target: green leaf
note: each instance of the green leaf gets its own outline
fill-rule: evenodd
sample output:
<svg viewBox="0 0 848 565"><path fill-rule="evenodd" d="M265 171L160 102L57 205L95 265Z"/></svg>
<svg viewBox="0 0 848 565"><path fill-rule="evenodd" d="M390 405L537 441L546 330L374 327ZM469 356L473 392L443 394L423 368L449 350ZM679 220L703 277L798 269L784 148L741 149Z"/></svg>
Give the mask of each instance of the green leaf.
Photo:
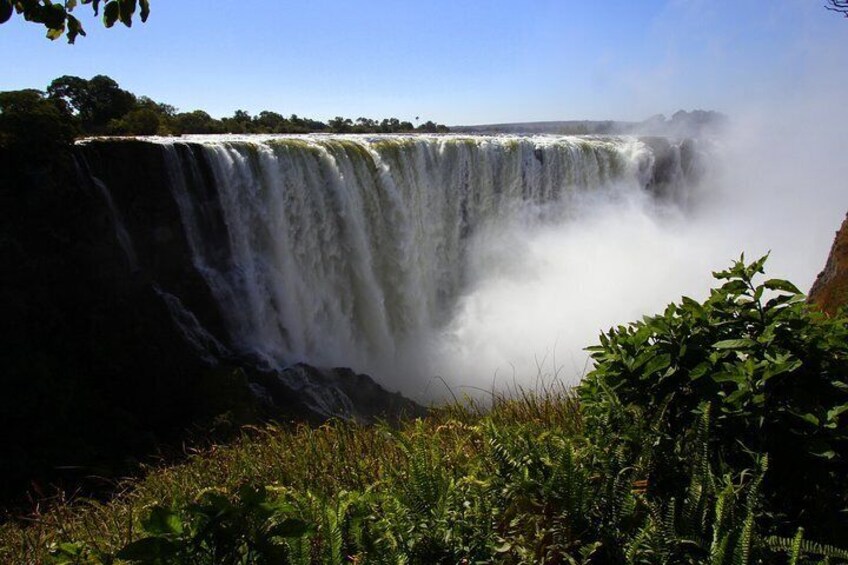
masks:
<svg viewBox="0 0 848 565"><path fill-rule="evenodd" d="M661 354L653 357L650 361L646 363L645 367L642 372L644 376L650 375L660 371L670 366L671 362L671 356L668 354Z"/></svg>
<svg viewBox="0 0 848 565"><path fill-rule="evenodd" d="M690 380L695 381L707 374L712 367L712 364L707 361L704 361L696 366L689 374Z"/></svg>
<svg viewBox="0 0 848 565"><path fill-rule="evenodd" d="M4 23L10 19L12 15L13 11L13 6L11 0L0 0L0 24Z"/></svg>
<svg viewBox="0 0 848 565"><path fill-rule="evenodd" d="M77 558L83 556L84 546L81 542L65 542L58 544L50 553L55 557L70 557Z"/></svg>
<svg viewBox="0 0 848 565"><path fill-rule="evenodd" d="M833 421L837 420L839 416L848 410L848 403L843 405L839 406L828 411L827 416L827 421Z"/></svg>
<svg viewBox="0 0 848 565"><path fill-rule="evenodd" d="M802 420L807 422L815 426L820 426L820 420L814 414L810 413L798 413L792 412L795 416Z"/></svg>
<svg viewBox="0 0 848 565"><path fill-rule="evenodd" d="M91 3L93 8L94 14L95 16L99 15L99 5L101 1L102 0L82 0L82 4L87 4Z"/></svg>
<svg viewBox="0 0 848 565"><path fill-rule="evenodd" d="M216 490L210 489L200 493L197 498L197 502L189 507L192 512L209 517L224 515L233 511L233 506L229 499L222 493Z"/></svg>
<svg viewBox="0 0 848 565"><path fill-rule="evenodd" d="M118 19L120 15L120 7L117 0L110 0L105 6L103 14L103 22L106 28L111 28Z"/></svg>
<svg viewBox="0 0 848 565"><path fill-rule="evenodd" d="M179 516L171 510L157 505L153 507L147 519L142 521L142 525L147 533L157 535L180 535L183 531L182 523Z"/></svg>
<svg viewBox="0 0 848 565"><path fill-rule="evenodd" d="M836 458L837 454L827 442L819 441L814 443L816 444L811 448L810 452L813 456L829 460Z"/></svg>
<svg viewBox="0 0 848 565"><path fill-rule="evenodd" d="M256 506L267 501L268 493L265 486L256 486L245 484L238 489L238 496L241 503L247 506Z"/></svg>
<svg viewBox="0 0 848 565"><path fill-rule="evenodd" d="M127 27L131 27L133 14L135 13L137 3L136 0L118 0L120 9L119 20Z"/></svg>
<svg viewBox="0 0 848 565"><path fill-rule="evenodd" d="M722 402L727 405L736 407L740 406L742 402L746 399L750 392L746 387L740 386L740 388L731 394L724 398Z"/></svg>
<svg viewBox="0 0 848 565"><path fill-rule="evenodd" d="M149 0L138 0L141 7L140 16L142 22L146 22L148 18L150 12L149 5Z"/></svg>
<svg viewBox="0 0 848 565"><path fill-rule="evenodd" d="M766 371L763 377L763 382L766 382L772 378L779 375L793 372L802 366L802 361L796 358L790 360L788 357L787 360L779 363L776 363Z"/></svg>
<svg viewBox="0 0 848 565"><path fill-rule="evenodd" d="M78 35L85 36L87 35L79 21L74 16L68 15L67 19L68 27L68 41L70 44L74 44L75 40Z"/></svg>
<svg viewBox="0 0 848 565"><path fill-rule="evenodd" d="M288 518L270 528L268 533L273 536L288 538L299 538L311 532L312 530L311 526L304 521L294 518Z"/></svg>
<svg viewBox="0 0 848 565"><path fill-rule="evenodd" d="M843 382L834 380L835 381L831 381L831 385L839 390L844 392L848 392L848 383Z"/></svg>
<svg viewBox="0 0 848 565"><path fill-rule="evenodd" d="M764 272L764 266L768 259L770 254L770 252L753 262L748 268L749 272L753 275L753 274L762 273Z"/></svg>
<svg viewBox="0 0 848 565"><path fill-rule="evenodd" d="M715 343L712 347L718 350L729 350L744 349L753 347L755 343L753 340L746 338L734 339L723 340Z"/></svg>
<svg viewBox="0 0 848 565"><path fill-rule="evenodd" d="M749 290L747 284L743 281L736 279L734 279L722 285L721 290L731 294L740 294L745 292Z"/></svg>
<svg viewBox="0 0 848 565"><path fill-rule="evenodd" d="M704 308L700 303L689 297L683 295L682 299L682 303L685 308L700 316L704 314Z"/></svg>
<svg viewBox="0 0 848 565"><path fill-rule="evenodd" d="M762 283L764 287L771 290L777 290L787 292L794 294L801 294L801 292L795 285L790 282L786 280L780 279L770 279Z"/></svg>
<svg viewBox="0 0 848 565"><path fill-rule="evenodd" d="M119 559L134 561L140 561L149 563L164 560L174 556L178 553L179 547L175 542L159 537L148 537L131 543L120 550L115 556Z"/></svg>
<svg viewBox="0 0 848 565"><path fill-rule="evenodd" d="M49 28L46 35L50 40L54 40L59 38L64 34L65 28L63 24L61 27L55 28Z"/></svg>

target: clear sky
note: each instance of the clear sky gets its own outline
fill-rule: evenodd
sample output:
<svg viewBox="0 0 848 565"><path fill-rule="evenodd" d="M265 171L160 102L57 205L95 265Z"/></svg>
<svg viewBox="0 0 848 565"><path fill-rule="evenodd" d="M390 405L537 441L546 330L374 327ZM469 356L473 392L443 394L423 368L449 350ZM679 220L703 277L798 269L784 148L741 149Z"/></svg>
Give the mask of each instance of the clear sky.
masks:
<svg viewBox="0 0 848 565"><path fill-rule="evenodd" d="M736 107L799 89L814 66L845 76L848 59L848 20L823 9L823 0L372 0L222 1L194 0L152 0L148 23L105 30L84 5L75 10L89 34L74 45L44 39L44 30L17 17L0 27L0 89L45 88L53 78L66 74L84 77L107 73L126 89L176 106L182 111L202 109L219 118L240 109L253 113L264 109L327 120L335 115L432 119L449 125L521 121L577 119L642 119L656 113L670 114L679 109L714 109L732 113Z"/></svg>

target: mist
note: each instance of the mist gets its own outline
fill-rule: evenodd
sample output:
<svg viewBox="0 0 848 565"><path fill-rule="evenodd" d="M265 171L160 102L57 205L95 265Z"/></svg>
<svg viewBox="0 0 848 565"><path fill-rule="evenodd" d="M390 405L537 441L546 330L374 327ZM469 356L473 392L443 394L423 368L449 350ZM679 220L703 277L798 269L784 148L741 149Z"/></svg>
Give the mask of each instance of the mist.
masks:
<svg viewBox="0 0 848 565"><path fill-rule="evenodd" d="M420 397L443 398L452 393L486 397L487 392L538 388L542 383L574 385L592 367L584 348L597 342L600 331L662 311L665 305L686 295L702 301L716 282L710 273L725 268L743 253L749 261L770 252L766 275L789 279L805 292L824 266L834 234L848 210L848 160L843 159L845 112L836 101L844 82L827 73L811 71L797 91L736 110L727 131L717 140L707 175L685 207L660 205L634 187L593 195L576 202L575 212L559 224L530 224L524 219L488 226L475 235L467 274L468 284L446 326L430 341L423 364L430 377L407 392Z"/></svg>

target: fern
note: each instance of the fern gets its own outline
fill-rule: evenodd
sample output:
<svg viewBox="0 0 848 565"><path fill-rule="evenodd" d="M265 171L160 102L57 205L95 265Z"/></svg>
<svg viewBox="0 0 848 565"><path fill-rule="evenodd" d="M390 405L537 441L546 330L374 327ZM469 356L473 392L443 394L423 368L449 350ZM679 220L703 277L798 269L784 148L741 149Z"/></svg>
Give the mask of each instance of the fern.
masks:
<svg viewBox="0 0 848 565"><path fill-rule="evenodd" d="M790 553L790 565L797 565L803 552L802 547L803 538L804 532L804 528L799 528L795 537L792 543Z"/></svg>
<svg viewBox="0 0 848 565"><path fill-rule="evenodd" d="M714 506L713 521L712 530L713 534L709 552L710 558L710 562L714 565L722 564L726 561L732 532L732 517L736 494L730 476L724 477L725 486L717 495Z"/></svg>
<svg viewBox="0 0 848 565"><path fill-rule="evenodd" d="M796 563L803 554L809 554L827 558L837 559L848 561L848 549L839 548L832 545L824 544L804 539L804 529L800 527L794 538L771 536L766 538L765 542L767 546L771 551L788 553L792 563Z"/></svg>
<svg viewBox="0 0 848 565"><path fill-rule="evenodd" d="M753 537L755 519L753 513L749 512L745 517L739 535L737 539L733 562L734 565L747 565L750 563L751 549Z"/></svg>

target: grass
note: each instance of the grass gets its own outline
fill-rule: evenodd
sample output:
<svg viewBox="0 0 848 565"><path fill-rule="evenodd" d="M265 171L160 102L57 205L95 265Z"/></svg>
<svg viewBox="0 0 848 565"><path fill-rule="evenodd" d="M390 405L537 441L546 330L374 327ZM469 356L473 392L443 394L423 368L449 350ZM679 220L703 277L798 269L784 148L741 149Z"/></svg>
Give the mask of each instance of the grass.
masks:
<svg viewBox="0 0 848 565"><path fill-rule="evenodd" d="M457 478L477 469L489 455L490 447L482 437L485 426L492 425L508 429L519 426L535 431L579 437L582 429L577 401L564 390L542 396L525 394L515 399L497 398L490 409L469 401L436 409L425 419L404 422L395 430L386 425L363 426L336 420L314 429L309 426L246 428L242 437L229 445L216 446L190 456L186 464L150 469L143 480L121 484L117 497L109 502L55 499L43 510L0 526L0 561L12 563L49 563L49 551L63 543L80 542L102 553L113 553L140 535L140 522L150 507L156 505L178 507L186 506L205 490L212 488L232 492L246 484L284 486L321 497L330 497L339 492L394 488L408 477L410 461L408 446L426 446L427 450L439 453L440 464Z"/></svg>
<svg viewBox="0 0 848 565"><path fill-rule="evenodd" d="M110 502L58 499L44 509L0 526L0 563L122 563L119 552L141 547L149 553L134 554L143 563L845 563L848 552L803 540L803 529L792 539L756 533L757 491L762 475L748 471L737 476L716 477L696 454L691 463L689 487L677 498L655 490L648 465L633 460L614 438L587 437L579 400L566 389L555 389L542 394L524 393L495 399L489 408L470 401L433 409L427 418L405 421L395 427L333 421L321 426L246 428L240 440L195 453L183 464L151 469L143 479L124 483ZM139 540L164 540L172 552L162 559ZM787 560L804 554L831 556L823 561ZM217 530L213 538L203 533L212 523ZM704 418L699 434L708 434L709 422Z"/></svg>

